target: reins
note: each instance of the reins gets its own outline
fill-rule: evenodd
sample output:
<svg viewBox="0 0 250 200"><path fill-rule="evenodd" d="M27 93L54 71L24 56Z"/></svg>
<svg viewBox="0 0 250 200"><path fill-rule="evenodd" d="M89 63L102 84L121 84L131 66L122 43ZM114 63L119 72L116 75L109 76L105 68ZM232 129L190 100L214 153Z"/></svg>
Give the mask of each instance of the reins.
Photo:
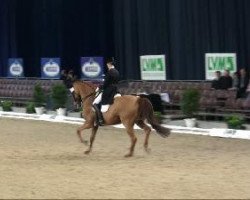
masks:
<svg viewBox="0 0 250 200"><path fill-rule="evenodd" d="M85 97L84 98L80 98L82 99L82 103L83 103L89 98L93 95L97 93L95 92L93 92L89 94Z"/></svg>
<svg viewBox="0 0 250 200"><path fill-rule="evenodd" d="M97 93L96 91L95 91L91 93L82 98L81 96L82 103L83 103L89 98ZM91 88L95 90L95 88L90 84L86 82L81 82L81 83L86 85Z"/></svg>

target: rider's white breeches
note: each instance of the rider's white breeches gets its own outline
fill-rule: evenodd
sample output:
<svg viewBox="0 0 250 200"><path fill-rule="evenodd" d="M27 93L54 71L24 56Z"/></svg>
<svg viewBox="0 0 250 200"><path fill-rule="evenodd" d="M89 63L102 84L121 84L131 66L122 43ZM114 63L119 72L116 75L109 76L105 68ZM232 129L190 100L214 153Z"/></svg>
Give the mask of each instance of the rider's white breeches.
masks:
<svg viewBox="0 0 250 200"><path fill-rule="evenodd" d="M102 98L102 91L95 99L93 102L93 104L99 104L101 102Z"/></svg>

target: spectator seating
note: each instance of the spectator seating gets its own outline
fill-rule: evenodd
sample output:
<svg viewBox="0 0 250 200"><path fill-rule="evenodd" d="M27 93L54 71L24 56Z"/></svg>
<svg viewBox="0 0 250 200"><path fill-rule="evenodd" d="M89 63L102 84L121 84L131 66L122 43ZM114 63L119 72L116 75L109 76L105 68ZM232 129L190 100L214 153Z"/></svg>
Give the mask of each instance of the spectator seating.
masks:
<svg viewBox="0 0 250 200"><path fill-rule="evenodd" d="M201 95L200 102L200 111L201 115L214 115L223 116L227 114L238 113L244 114L246 117L250 116L250 99L236 99L237 90L217 90L211 89L211 82L203 81L123 81L119 85L119 89L122 94L153 94L168 93L170 98L170 102L162 102L166 114L167 113L176 112L180 112L180 101L183 93L186 89L191 88L195 88L199 90ZM53 85L59 83L63 82L60 80L51 80L29 79L12 79L0 78L0 100L4 100L8 99L17 104L24 104L32 100L34 87L36 84L40 84L44 90L46 94L49 94ZM100 83L96 83L97 85Z"/></svg>
<svg viewBox="0 0 250 200"><path fill-rule="evenodd" d="M60 80L50 80L30 79L0 79L0 100L10 100L15 104L24 104L28 102L28 101L32 101L33 96L34 86L39 83L44 90L46 94L49 94L53 85L58 83L62 83L62 81Z"/></svg>
<svg viewBox="0 0 250 200"><path fill-rule="evenodd" d="M200 102L200 112L199 112L201 116L207 115L208 116L227 116L233 113L245 114L246 118L250 117L250 99L236 99L237 91L235 90L215 90L211 88L211 82L203 81L161 81L155 82L151 81L130 81L126 87L121 87L120 90L122 94L132 94L147 93L148 88L150 88L150 93L168 93L170 97L170 103L165 103L165 109L166 113L171 113L173 109L176 113L176 111L180 112L180 102L182 95L183 91L189 88L195 88L199 90L201 95Z"/></svg>

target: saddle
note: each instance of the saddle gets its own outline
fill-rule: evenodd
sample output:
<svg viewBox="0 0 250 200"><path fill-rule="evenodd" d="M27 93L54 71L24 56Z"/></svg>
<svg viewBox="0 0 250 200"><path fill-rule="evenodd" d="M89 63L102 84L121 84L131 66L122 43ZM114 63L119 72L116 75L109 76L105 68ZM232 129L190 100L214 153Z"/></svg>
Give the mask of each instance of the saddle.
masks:
<svg viewBox="0 0 250 200"><path fill-rule="evenodd" d="M109 107L113 104L114 100L116 97L120 97L121 95L122 94L119 93L115 94L110 104L104 104L106 105L101 104L100 108L101 106L101 112L103 113L108 111Z"/></svg>
<svg viewBox="0 0 250 200"><path fill-rule="evenodd" d="M103 116L103 114L101 113L107 112L111 104L102 105L101 103L97 104L93 104L93 107L95 111L96 115L96 124L100 125L98 126L103 126L105 122ZM116 94L115 94L113 98L115 98L121 96L121 95L122 94L118 93ZM113 104L113 101L112 102Z"/></svg>

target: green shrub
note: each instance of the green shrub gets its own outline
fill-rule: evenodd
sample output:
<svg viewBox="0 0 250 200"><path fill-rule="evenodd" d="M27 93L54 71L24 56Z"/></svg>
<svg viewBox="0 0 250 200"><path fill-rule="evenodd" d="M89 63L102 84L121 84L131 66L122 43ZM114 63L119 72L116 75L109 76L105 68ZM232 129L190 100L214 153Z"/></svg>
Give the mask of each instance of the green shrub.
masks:
<svg viewBox="0 0 250 200"><path fill-rule="evenodd" d="M57 84L53 86L52 91L52 98L55 110L56 109L61 108L65 108L66 106L67 100L68 98L67 89L64 84Z"/></svg>
<svg viewBox="0 0 250 200"><path fill-rule="evenodd" d="M245 129L245 127L243 125L244 121L245 122L243 118L239 116L235 115L231 116L226 118L226 122L228 126L228 128L233 129Z"/></svg>
<svg viewBox="0 0 250 200"><path fill-rule="evenodd" d="M159 123L161 123L163 118L161 112L157 111L155 111L154 114L155 117Z"/></svg>
<svg viewBox="0 0 250 200"><path fill-rule="evenodd" d="M26 106L26 113L35 113L35 103L33 102L29 102Z"/></svg>
<svg viewBox="0 0 250 200"><path fill-rule="evenodd" d="M11 101L7 100L6 101L2 101L1 104L3 111L12 111L12 105L13 105Z"/></svg>
<svg viewBox="0 0 250 200"><path fill-rule="evenodd" d="M36 84L38 85L35 85L34 89L33 98L35 105L35 107L41 107L45 105L46 99L45 94L40 84Z"/></svg>
<svg viewBox="0 0 250 200"><path fill-rule="evenodd" d="M181 106L181 109L183 113L186 117L191 118L194 116L195 112L197 112L199 108L200 93L199 90L195 89L188 89L183 92L182 97L180 102Z"/></svg>

